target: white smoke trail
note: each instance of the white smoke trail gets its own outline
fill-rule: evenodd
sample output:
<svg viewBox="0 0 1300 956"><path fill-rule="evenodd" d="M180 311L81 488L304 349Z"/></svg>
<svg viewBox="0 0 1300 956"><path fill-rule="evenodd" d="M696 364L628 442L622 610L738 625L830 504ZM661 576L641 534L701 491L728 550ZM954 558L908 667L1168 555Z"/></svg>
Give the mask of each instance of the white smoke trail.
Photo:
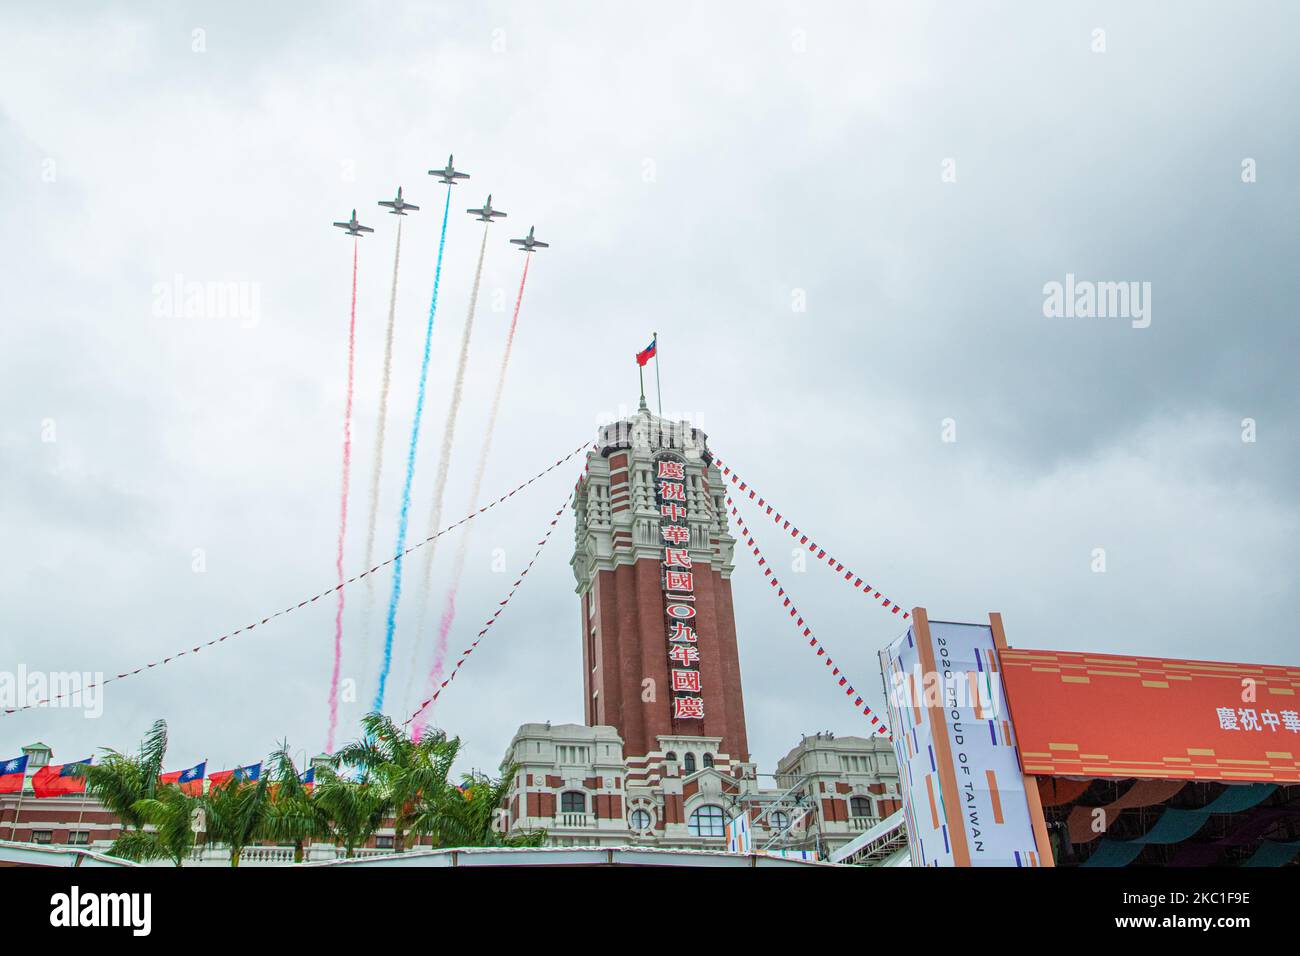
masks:
<svg viewBox="0 0 1300 956"><path fill-rule="evenodd" d="M501 360L495 392L470 494L470 513L477 506L495 431L519 316L523 293L532 256L530 251L526 256L514 310ZM442 676L449 633L456 616L456 603L460 582L466 562L472 528L466 528L460 537L451 570L450 581L440 622L433 666L429 676L429 691L433 690ZM417 735L422 732L428 715L422 712L413 725Z"/></svg>
<svg viewBox="0 0 1300 956"><path fill-rule="evenodd" d="M375 449L372 470L369 519L365 553L365 568L373 567L377 517L379 503L390 387L394 331L402 232L402 219L398 219L395 252L390 294L382 372ZM375 576L368 576L367 581L363 636L362 674L368 665L373 624L374 590Z"/></svg>
<svg viewBox="0 0 1300 956"><path fill-rule="evenodd" d="M455 430L467 369L470 342L485 255L489 223L485 223L460 350L457 369L443 437L433 496L429 535L435 534L440 526L455 434ZM436 547L436 540L427 549L421 591L421 605L408 673L404 704L408 704L423 634Z"/></svg>

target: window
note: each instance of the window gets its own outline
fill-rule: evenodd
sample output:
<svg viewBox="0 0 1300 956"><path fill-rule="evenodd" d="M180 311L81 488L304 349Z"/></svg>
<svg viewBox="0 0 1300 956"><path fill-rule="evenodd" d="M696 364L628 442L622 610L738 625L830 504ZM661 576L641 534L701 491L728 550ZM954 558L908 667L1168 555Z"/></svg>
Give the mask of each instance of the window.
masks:
<svg viewBox="0 0 1300 956"><path fill-rule="evenodd" d="M652 821L649 812L644 809L634 809L629 816L629 822L632 829L638 831L646 831L650 829Z"/></svg>
<svg viewBox="0 0 1300 956"><path fill-rule="evenodd" d="M69 845L89 845L89 831L71 831L68 840Z"/></svg>
<svg viewBox="0 0 1300 956"><path fill-rule="evenodd" d="M376 848L381 849L392 849L394 844L394 836L377 835L375 839L376 841Z"/></svg>
<svg viewBox="0 0 1300 956"><path fill-rule="evenodd" d="M685 754L683 762L684 771L687 773L693 773L696 769L696 761L694 753L689 752Z"/></svg>
<svg viewBox="0 0 1300 956"><path fill-rule="evenodd" d="M668 751L665 756L665 759L669 761L676 761L677 757L675 751Z"/></svg>
<svg viewBox="0 0 1300 956"><path fill-rule="evenodd" d="M704 768L714 768L714 756L710 753L707 752L703 754L702 760Z"/></svg>
<svg viewBox="0 0 1300 956"><path fill-rule="evenodd" d="M790 824L790 818L788 813L780 810L773 810L769 816L769 824L771 829L778 832L783 831Z"/></svg>
<svg viewBox="0 0 1300 956"><path fill-rule="evenodd" d="M48 830L35 830L32 835L32 842L38 844L50 844L52 841L52 831Z"/></svg>
<svg viewBox="0 0 1300 956"><path fill-rule="evenodd" d="M871 802L868 798L860 796L851 797L850 804L850 812L852 816L860 817L871 816L872 812Z"/></svg>
<svg viewBox="0 0 1300 956"><path fill-rule="evenodd" d="M586 799L584 793L572 791L561 793L561 812L566 813L586 813Z"/></svg>
<svg viewBox="0 0 1300 956"><path fill-rule="evenodd" d="M693 836L710 837L724 837L724 814L721 807L714 805L707 805L698 809L691 814L689 821L689 831Z"/></svg>

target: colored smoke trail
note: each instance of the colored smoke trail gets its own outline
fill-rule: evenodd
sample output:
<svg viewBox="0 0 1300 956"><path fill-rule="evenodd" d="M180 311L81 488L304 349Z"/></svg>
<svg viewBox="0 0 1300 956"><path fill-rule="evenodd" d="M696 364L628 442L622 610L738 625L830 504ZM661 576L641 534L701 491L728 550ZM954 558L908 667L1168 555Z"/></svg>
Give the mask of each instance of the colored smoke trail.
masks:
<svg viewBox="0 0 1300 956"><path fill-rule="evenodd" d="M402 572L415 461L427 381L431 344L445 243L451 190L449 185L444 208L432 296L429 312L417 393L417 399L408 451L395 554L393 580L386 620L384 652L376 693L372 705L372 711L382 711L387 680L391 666L393 640L397 608L401 593Z"/></svg>
<svg viewBox="0 0 1300 956"><path fill-rule="evenodd" d="M470 499L470 512L476 508L496 426L523 294L532 253L526 255L520 284L500 366L494 397L473 481ZM452 568L451 580L439 626L439 631L434 663L429 676L429 690L435 687L441 678L445 662L449 633L455 619L458 588L466 561L471 530L467 529L461 535ZM426 711L420 711L413 723L413 738L418 741L427 722Z"/></svg>
<svg viewBox="0 0 1300 956"><path fill-rule="evenodd" d="M365 567L374 566L374 551L379 503L391 377L391 369L402 232L402 217L398 218L396 242L387 321L376 433L377 435L373 461L369 516L365 555ZM374 577L367 578L365 623L362 661L368 663L370 656L371 621L374 598Z"/></svg>
<svg viewBox="0 0 1300 956"><path fill-rule="evenodd" d="M340 524L337 547L336 566L338 582L333 661L329 701L329 721L326 750L332 753L338 718L338 689L341 665L343 618L345 603L344 585L345 581L343 565L350 477L351 451L351 427L354 387L357 270L359 239L354 239L354 251L348 345L347 381L342 459L342 485L340 511Z"/></svg>
<svg viewBox="0 0 1300 956"><path fill-rule="evenodd" d="M444 430L433 495L430 527L436 531L441 521L459 410L462 403L464 381L466 377L471 336L486 249L486 244L490 222L485 224L470 297L467 317L462 336L456 374ZM418 653L424 628L423 623L427 608L432 569L436 553L436 541L430 545L425 556L419 619L409 667L404 702L408 704L414 676L418 666Z"/></svg>

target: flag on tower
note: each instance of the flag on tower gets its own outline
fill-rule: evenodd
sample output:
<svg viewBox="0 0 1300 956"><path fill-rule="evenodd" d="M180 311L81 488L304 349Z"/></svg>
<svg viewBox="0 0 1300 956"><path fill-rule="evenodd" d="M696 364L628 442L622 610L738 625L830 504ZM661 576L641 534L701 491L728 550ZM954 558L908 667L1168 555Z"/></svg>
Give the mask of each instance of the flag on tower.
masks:
<svg viewBox="0 0 1300 956"><path fill-rule="evenodd" d="M200 795L202 791L202 783L205 775L206 761L185 770L169 772L159 776L159 783L164 785L169 784L177 784L182 792L192 796Z"/></svg>
<svg viewBox="0 0 1300 956"><path fill-rule="evenodd" d="M29 755L23 755L0 763L0 793L10 793L21 792L23 786Z"/></svg>
<svg viewBox="0 0 1300 956"><path fill-rule="evenodd" d="M646 349L636 354L636 360L639 366L643 367L648 363L650 359L655 357L657 350L657 334Z"/></svg>
<svg viewBox="0 0 1300 956"><path fill-rule="evenodd" d="M84 793L86 789L86 778L77 768L91 763L92 757L81 761L62 765L46 766L37 771L32 778L32 787L37 799L67 794Z"/></svg>
<svg viewBox="0 0 1300 956"><path fill-rule="evenodd" d="M304 789L310 790L314 786L315 780L315 768L314 766L299 774L298 780Z"/></svg>

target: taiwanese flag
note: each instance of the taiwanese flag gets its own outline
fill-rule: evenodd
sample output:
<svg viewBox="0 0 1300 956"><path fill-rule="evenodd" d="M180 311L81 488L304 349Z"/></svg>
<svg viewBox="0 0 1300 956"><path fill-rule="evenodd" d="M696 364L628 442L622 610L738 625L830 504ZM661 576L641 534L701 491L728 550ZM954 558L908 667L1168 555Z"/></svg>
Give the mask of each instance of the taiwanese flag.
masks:
<svg viewBox="0 0 1300 956"><path fill-rule="evenodd" d="M305 790L311 790L314 785L315 779L315 767L311 767L299 775L299 781Z"/></svg>
<svg viewBox="0 0 1300 956"><path fill-rule="evenodd" d="M28 759L28 754L0 763L0 793L10 793L21 792L24 782Z"/></svg>
<svg viewBox="0 0 1300 956"><path fill-rule="evenodd" d="M42 798L70 794L85 793L87 780L76 768L90 764L93 757L84 760L63 765L46 766L37 771L32 778L32 785L36 798Z"/></svg>
<svg viewBox="0 0 1300 956"><path fill-rule="evenodd" d="M166 773L159 776L159 784L176 784L182 792L192 796L201 795L203 779L205 775L206 761L185 770Z"/></svg>
<svg viewBox="0 0 1300 956"><path fill-rule="evenodd" d="M215 772L207 776L210 782L210 789L215 789L227 785L232 779L237 782L255 782L260 778L261 762L237 768L231 770Z"/></svg>
<svg viewBox="0 0 1300 956"><path fill-rule="evenodd" d="M646 349L636 354L636 360L639 366L644 367L650 359L656 357L657 347L657 336L651 342Z"/></svg>

